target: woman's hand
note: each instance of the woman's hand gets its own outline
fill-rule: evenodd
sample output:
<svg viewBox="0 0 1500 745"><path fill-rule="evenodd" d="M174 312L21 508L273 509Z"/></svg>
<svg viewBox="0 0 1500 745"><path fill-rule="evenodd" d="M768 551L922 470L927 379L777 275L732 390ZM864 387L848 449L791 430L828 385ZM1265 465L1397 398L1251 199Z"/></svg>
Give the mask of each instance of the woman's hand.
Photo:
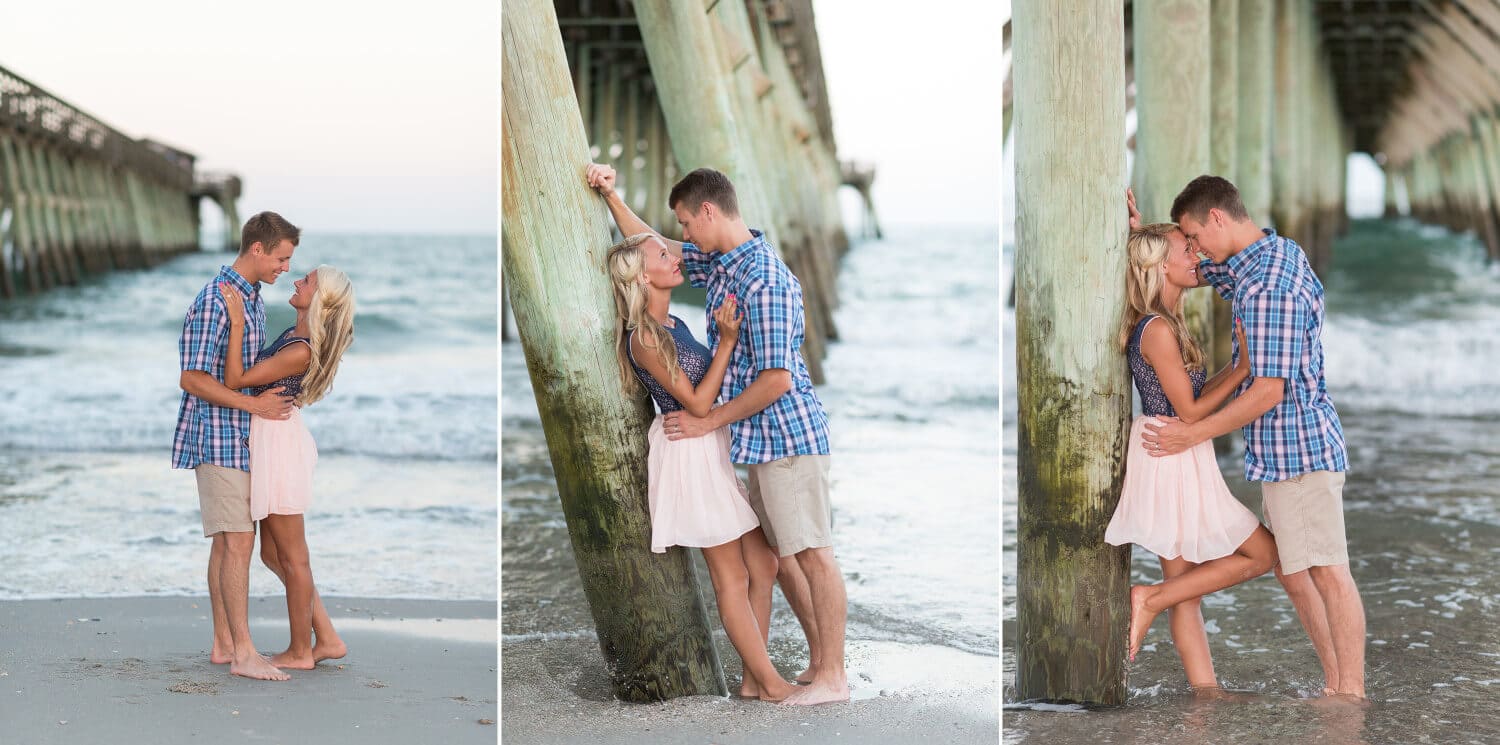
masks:
<svg viewBox="0 0 1500 745"><path fill-rule="evenodd" d="M734 294L729 294L724 302L715 310L713 315L719 331L721 344L732 344L737 341L741 322L737 309L737 303Z"/></svg>
<svg viewBox="0 0 1500 745"><path fill-rule="evenodd" d="M1243 326L1240 320L1237 317L1234 321L1234 328L1239 347L1239 359L1236 365L1236 370L1248 373L1250 368L1250 358L1247 339Z"/></svg>
<svg viewBox="0 0 1500 745"><path fill-rule="evenodd" d="M1136 205L1136 201L1131 188L1127 187L1126 195L1129 220L1129 226L1131 230L1139 229L1142 225L1142 219Z"/></svg>
<svg viewBox="0 0 1500 745"><path fill-rule="evenodd" d="M219 289L224 301L227 313L231 326L244 326L244 301L237 291L225 283L219 283Z"/></svg>
<svg viewBox="0 0 1500 745"><path fill-rule="evenodd" d="M614 168L608 165L594 163L589 165L586 170L586 180L589 186L595 189L602 197L608 197L614 192L617 173Z"/></svg>

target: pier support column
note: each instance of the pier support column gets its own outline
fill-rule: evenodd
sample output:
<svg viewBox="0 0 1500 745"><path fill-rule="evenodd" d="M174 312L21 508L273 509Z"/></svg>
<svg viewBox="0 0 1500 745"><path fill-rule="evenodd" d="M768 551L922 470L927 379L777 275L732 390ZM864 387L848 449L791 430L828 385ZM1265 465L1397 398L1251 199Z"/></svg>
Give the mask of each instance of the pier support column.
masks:
<svg viewBox="0 0 1500 745"><path fill-rule="evenodd" d="M1014 8L1015 139L1017 199L1016 288L1018 419L1017 691L1020 698L1110 704L1124 703L1130 548L1108 546L1102 537L1121 490L1131 393L1118 338L1124 309L1125 239L1128 228L1122 193L1127 183L1124 152L1125 104L1123 6L1111 0L1082 0L1070 3L1020 3Z"/></svg>
<svg viewBox="0 0 1500 745"><path fill-rule="evenodd" d="M612 291L602 263L611 240L607 211L582 179L589 155L553 5L545 0L510 0L502 19L503 79L502 135L504 244L503 271L536 396L573 548L615 695L628 701L651 701L686 695L727 695L704 603L698 592L687 551L676 547L661 555L651 554L646 488L646 428L649 412L645 396L625 397L614 352Z"/></svg>
<svg viewBox="0 0 1500 745"><path fill-rule="evenodd" d="M1210 167L1208 172L1238 184L1239 178L1238 166L1239 66L1239 0L1212 0L1211 27L1211 96ZM1213 334L1211 340L1202 340L1208 357L1205 363L1210 375L1231 361L1232 349L1233 321L1231 304L1210 289L1193 294L1206 296L1212 315ZM1215 439L1215 446L1222 452L1227 452L1232 444L1230 434Z"/></svg>

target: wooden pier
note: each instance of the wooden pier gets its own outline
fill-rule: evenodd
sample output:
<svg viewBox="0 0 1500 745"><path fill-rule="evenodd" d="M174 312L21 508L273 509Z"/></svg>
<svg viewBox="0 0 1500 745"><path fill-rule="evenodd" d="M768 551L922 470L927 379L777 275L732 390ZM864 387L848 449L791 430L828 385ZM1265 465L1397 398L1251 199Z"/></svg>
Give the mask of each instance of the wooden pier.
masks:
<svg viewBox="0 0 1500 745"><path fill-rule="evenodd" d="M0 297L9 298L20 292L40 292L55 286L75 284L85 275L118 269L147 267L199 247L197 199L207 195L220 204L233 233L239 228L233 201L239 192L239 178L225 174L201 183L195 181L193 155L156 141L130 138L71 104L4 68L0 68ZM225 247L238 248L238 238L226 236Z"/></svg>
<svg viewBox="0 0 1500 745"><path fill-rule="evenodd" d="M1369 153L1386 171L1386 215L1406 215L1476 235L1492 260L1500 260L1500 5L1493 0L1097 0L1066 3L1020 0L1001 36L1015 45L1003 95L1002 132L1014 125L1017 175L1016 301L1019 403L1019 502L1017 694L1020 698L1118 704L1123 690L1124 660L1110 635L1123 633L1125 566L1101 535L1118 497L1128 411L1116 400L1125 362L1112 337L1119 321L1106 311L1123 308L1123 274L1111 269L1124 260L1123 190L1134 183L1145 221L1164 221L1175 192L1196 174L1215 173L1236 182L1253 220L1299 242L1319 273L1330 265L1334 241L1348 229L1345 174L1350 153ZM1227 316L1219 312L1210 324L1202 308L1191 310L1201 341L1228 339ZM1086 244L1085 255L1059 262L1058 234ZM1115 139L1135 152L1132 174L1123 158L1097 144ZM1079 168L1069 153L1097 150L1097 157ZM1134 109L1138 130L1128 139L1124 122ZM1099 69L1120 69L1121 77L1101 79Z"/></svg>

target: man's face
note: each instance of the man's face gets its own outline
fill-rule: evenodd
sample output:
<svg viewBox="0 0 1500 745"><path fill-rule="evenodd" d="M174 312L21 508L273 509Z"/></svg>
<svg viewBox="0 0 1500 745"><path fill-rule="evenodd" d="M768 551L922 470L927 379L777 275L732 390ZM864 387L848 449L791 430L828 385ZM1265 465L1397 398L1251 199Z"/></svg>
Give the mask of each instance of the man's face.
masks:
<svg viewBox="0 0 1500 745"><path fill-rule="evenodd" d="M1228 259L1232 249L1226 223L1221 212L1216 209L1210 209L1201 222L1190 214L1184 214L1179 222L1181 231L1188 241L1191 250L1205 255L1216 263L1222 263Z"/></svg>
<svg viewBox="0 0 1500 745"><path fill-rule="evenodd" d="M280 274L289 270L289 263L296 246L289 240L282 239L274 248L267 250L264 245L258 243L252 246L251 251L255 266L259 275L259 280L273 285Z"/></svg>
<svg viewBox="0 0 1500 745"><path fill-rule="evenodd" d="M674 213L678 223L682 229L684 242L689 242L711 251L716 250L718 246L710 245L703 242L710 240L712 235L711 227L713 223L711 205L704 203L700 205L696 215L684 202L680 202L674 206Z"/></svg>

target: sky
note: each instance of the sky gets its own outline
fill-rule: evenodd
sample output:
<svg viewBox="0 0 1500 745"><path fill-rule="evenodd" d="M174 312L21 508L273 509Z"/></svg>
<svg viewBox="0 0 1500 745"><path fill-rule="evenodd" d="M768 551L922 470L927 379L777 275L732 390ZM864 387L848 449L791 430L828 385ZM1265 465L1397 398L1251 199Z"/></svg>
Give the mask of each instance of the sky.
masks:
<svg viewBox="0 0 1500 745"><path fill-rule="evenodd" d="M994 224L999 215L1001 28L1009 6L971 0L929 0L915 13L909 4L891 1L818 0L814 6L839 158L871 162L878 166L873 191L876 210L883 224Z"/></svg>
<svg viewBox="0 0 1500 745"><path fill-rule="evenodd" d="M0 65L128 135L153 138L197 155L199 169L235 171L246 181L239 207L242 218L265 209L276 210L306 231L495 234L497 221L498 55L499 23L497 0L428 0L418 5L270 0L244 5L171 0L106 3L64 1L8 4L0 30ZM220 222L216 207L204 207L205 224Z"/></svg>

